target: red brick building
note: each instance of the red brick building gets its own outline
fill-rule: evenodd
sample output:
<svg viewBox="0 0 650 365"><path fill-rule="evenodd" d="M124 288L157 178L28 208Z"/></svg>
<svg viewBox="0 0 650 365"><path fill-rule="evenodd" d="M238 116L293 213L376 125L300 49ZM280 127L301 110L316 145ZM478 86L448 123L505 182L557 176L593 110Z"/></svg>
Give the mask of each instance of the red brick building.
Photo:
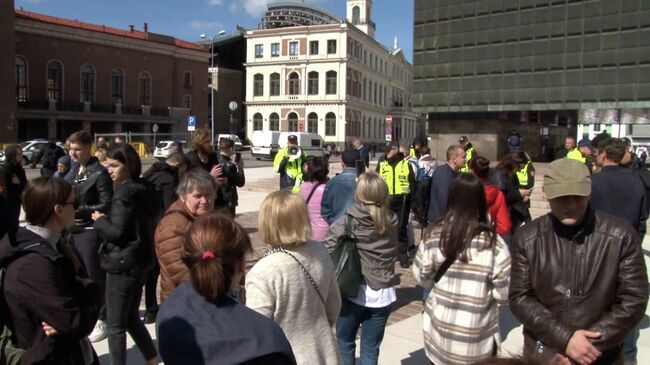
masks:
<svg viewBox="0 0 650 365"><path fill-rule="evenodd" d="M17 10L13 19L14 57L14 70L15 124L12 139L51 138L64 139L73 131L84 129L92 133L151 132L154 123L158 124L160 133L186 133L187 115L197 115L198 126L208 125L207 113L209 93L206 75L210 54L200 45L149 32L146 22L142 30L123 30ZM0 39L4 39L8 30L4 27L5 19L0 19L2 25ZM0 17L6 17L3 5ZM0 115L0 122L4 122L5 116ZM0 113L5 112L0 104ZM3 73L6 66L2 63Z"/></svg>

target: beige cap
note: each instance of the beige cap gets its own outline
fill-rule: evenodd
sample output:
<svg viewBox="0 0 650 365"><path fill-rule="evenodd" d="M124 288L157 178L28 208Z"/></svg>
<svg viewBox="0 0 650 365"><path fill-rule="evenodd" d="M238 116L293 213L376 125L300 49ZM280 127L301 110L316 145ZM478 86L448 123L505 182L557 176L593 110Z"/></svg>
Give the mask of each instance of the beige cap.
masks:
<svg viewBox="0 0 650 365"><path fill-rule="evenodd" d="M591 177L588 168L582 163L572 159L562 158L554 161L548 165L548 170L544 178L544 184L543 189L548 199L552 199L564 196L589 196L591 193Z"/></svg>

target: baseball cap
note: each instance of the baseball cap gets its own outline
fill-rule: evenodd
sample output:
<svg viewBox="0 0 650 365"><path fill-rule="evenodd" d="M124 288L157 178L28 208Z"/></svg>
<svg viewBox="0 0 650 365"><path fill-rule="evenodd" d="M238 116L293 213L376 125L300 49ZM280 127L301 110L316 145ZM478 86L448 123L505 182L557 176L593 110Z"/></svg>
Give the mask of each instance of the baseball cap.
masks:
<svg viewBox="0 0 650 365"><path fill-rule="evenodd" d="M469 140L467 136L461 136L459 139L459 143L467 143Z"/></svg>
<svg viewBox="0 0 650 365"><path fill-rule="evenodd" d="M289 135L288 138L288 142L291 143L297 143L298 141L298 139L296 135Z"/></svg>
<svg viewBox="0 0 650 365"><path fill-rule="evenodd" d="M587 138L582 138L578 143L578 147L591 147L591 140Z"/></svg>
<svg viewBox="0 0 650 365"><path fill-rule="evenodd" d="M565 196L589 196L591 193L591 177L588 169L584 164L572 159L563 158L551 162L548 166L548 170L544 178L544 182L543 189L548 199L553 199Z"/></svg>

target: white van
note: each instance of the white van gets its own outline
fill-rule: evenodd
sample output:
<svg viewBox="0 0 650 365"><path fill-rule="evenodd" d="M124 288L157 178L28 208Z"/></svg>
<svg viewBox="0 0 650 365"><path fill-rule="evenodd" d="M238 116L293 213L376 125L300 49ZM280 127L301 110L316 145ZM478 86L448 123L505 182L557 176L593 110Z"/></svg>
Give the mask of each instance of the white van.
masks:
<svg viewBox="0 0 650 365"><path fill-rule="evenodd" d="M233 134L217 134L215 138L215 149L218 149L218 143L220 139L224 138L233 140L235 145L235 151L239 152L243 150L243 145L241 141L237 135Z"/></svg>
<svg viewBox="0 0 650 365"><path fill-rule="evenodd" d="M273 159L278 150L287 147L288 139L288 135L295 135L298 139L298 144L307 155L316 156L324 156L325 154L323 147L323 140L320 135L312 133L289 132L267 131L253 131L251 150L252 156L259 160L263 158Z"/></svg>

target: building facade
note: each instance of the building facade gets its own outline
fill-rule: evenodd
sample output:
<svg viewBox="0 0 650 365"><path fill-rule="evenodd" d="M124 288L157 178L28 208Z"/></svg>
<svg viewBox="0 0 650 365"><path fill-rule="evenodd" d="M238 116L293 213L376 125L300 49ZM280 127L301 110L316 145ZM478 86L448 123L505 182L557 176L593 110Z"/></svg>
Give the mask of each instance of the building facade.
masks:
<svg viewBox="0 0 650 365"><path fill-rule="evenodd" d="M93 133L150 133L154 124L158 124L158 133L182 133L187 131L187 115L197 115L198 127L207 124L208 92L205 71L209 63L209 55L201 45L185 42L171 37L150 32L146 23L143 30L124 30L15 10L15 91L13 95L17 107L15 139L22 140L37 138L64 139L72 132L83 129Z"/></svg>
<svg viewBox="0 0 650 365"><path fill-rule="evenodd" d="M0 143L5 143L15 141L16 117L15 118L16 106L15 62L14 41L14 0L0 2L0 50L0 80L3 80L0 84Z"/></svg>
<svg viewBox="0 0 650 365"><path fill-rule="evenodd" d="M636 123L644 118L650 105L650 4L643 1L602 0L566 1L536 0L466 1L461 4L451 0L415 0L414 35L414 103L417 111L427 114L432 127L437 123L453 125L456 134L476 132L476 139L488 134L480 129L483 122L501 121L506 135L491 136L489 142L503 146L510 130L519 128L531 131L528 140L536 147L527 151L533 155L561 144L567 133L576 134L576 124L596 125L597 130L625 131L629 127L612 125L618 123ZM548 132L547 139L539 138Z"/></svg>
<svg viewBox="0 0 650 365"><path fill-rule="evenodd" d="M412 68L399 48L387 49L361 28L352 24L353 11L360 16L354 19L360 26L370 21L369 17L370 1L348 1L361 5L349 7L348 14L349 22L338 21L327 24L281 27L248 31L245 36L247 40L246 83L247 134L250 139L254 131L290 131L316 133L321 135L326 143L341 147L355 138L360 138L371 143L382 143L388 139L410 144L417 132L416 115L410 109ZM392 119L392 124L386 124L388 114Z"/></svg>

